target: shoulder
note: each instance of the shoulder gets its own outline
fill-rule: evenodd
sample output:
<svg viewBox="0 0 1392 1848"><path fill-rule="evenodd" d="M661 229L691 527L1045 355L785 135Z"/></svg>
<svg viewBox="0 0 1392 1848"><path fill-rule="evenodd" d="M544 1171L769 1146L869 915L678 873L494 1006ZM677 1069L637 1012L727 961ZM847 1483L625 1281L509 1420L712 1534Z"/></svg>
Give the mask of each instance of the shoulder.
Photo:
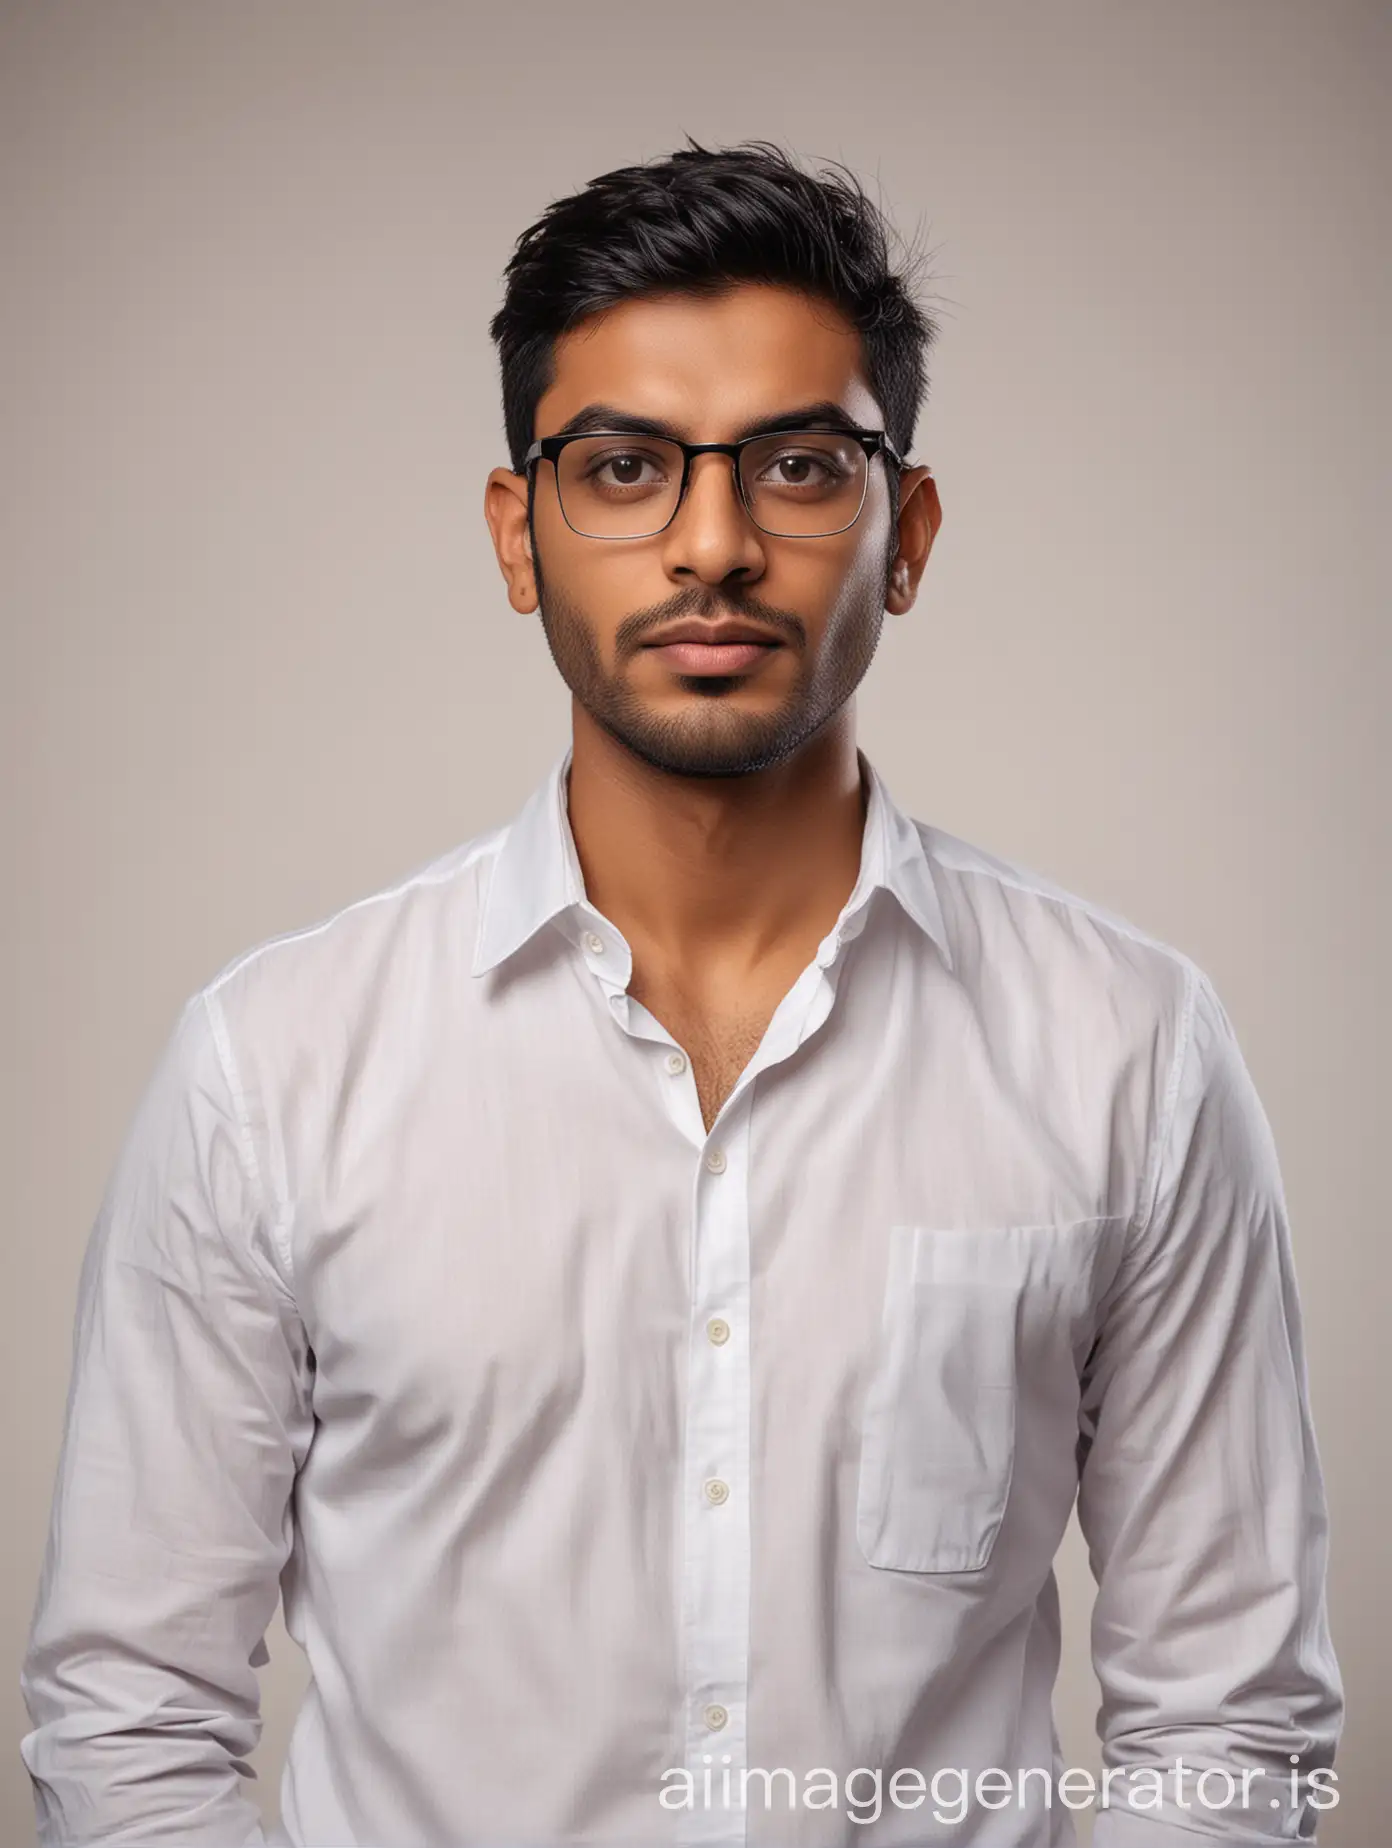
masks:
<svg viewBox="0 0 1392 1848"><path fill-rule="evenodd" d="M192 999L202 1002L214 1020L229 1020L238 1036L247 1034L263 1045L308 1037L320 1045L349 1038L364 1013L451 978L456 963L467 967L477 926L481 889L507 828L499 826L459 843L381 887L348 902L316 920L255 943L225 963Z"/></svg>
<svg viewBox="0 0 1392 1848"><path fill-rule="evenodd" d="M1123 1023L1145 1032L1164 1025L1173 1033L1181 1032L1197 988L1207 982L1203 972L1184 950L1092 898L1067 887L1034 868L922 821L914 823L933 872L960 976L986 999L1009 1000L1027 1010L1033 1005L1099 1031Z"/></svg>

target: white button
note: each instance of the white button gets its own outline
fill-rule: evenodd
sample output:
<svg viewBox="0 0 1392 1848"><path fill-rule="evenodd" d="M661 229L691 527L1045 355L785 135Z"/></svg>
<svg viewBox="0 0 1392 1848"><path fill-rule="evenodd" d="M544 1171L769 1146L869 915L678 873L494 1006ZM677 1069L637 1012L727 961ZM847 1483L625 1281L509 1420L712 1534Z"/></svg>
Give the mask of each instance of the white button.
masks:
<svg viewBox="0 0 1392 1848"><path fill-rule="evenodd" d="M728 1484L720 1479L710 1479L705 1485L705 1493L708 1500L712 1505L722 1505L729 1499L730 1491Z"/></svg>
<svg viewBox="0 0 1392 1848"><path fill-rule="evenodd" d="M669 1074L676 1076L683 1074L687 1068L687 1060L684 1054L678 1050L674 1050L668 1053L665 1062L666 1069Z"/></svg>
<svg viewBox="0 0 1392 1848"><path fill-rule="evenodd" d="M723 1345L729 1340L731 1332L729 1323L722 1318L716 1317L708 1321L706 1329L708 1340L715 1345Z"/></svg>
<svg viewBox="0 0 1392 1848"><path fill-rule="evenodd" d="M727 1168L727 1159L722 1149L716 1147L709 1150L705 1159L705 1165L712 1174L722 1174Z"/></svg>
<svg viewBox="0 0 1392 1848"><path fill-rule="evenodd" d="M597 933L590 931L585 934L584 940L585 946L592 954L597 956L603 954L605 950L605 942Z"/></svg>
<svg viewBox="0 0 1392 1848"><path fill-rule="evenodd" d="M728 1721L728 1712L724 1707L718 1704L710 1704L705 1707L703 1717L707 1728L712 1731L722 1730Z"/></svg>

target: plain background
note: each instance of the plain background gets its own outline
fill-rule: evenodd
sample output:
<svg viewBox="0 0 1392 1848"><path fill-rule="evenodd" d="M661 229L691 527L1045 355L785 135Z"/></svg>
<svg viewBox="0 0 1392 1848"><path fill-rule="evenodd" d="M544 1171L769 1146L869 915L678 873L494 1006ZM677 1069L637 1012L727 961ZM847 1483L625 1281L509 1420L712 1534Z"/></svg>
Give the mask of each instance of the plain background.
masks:
<svg viewBox="0 0 1392 1848"><path fill-rule="evenodd" d="M1376 724L1387 708L1389 12L1336 0L842 4L536 5L38 0L0 8L0 606L3 610L6 1500L0 1606L5 1661L18 1666L32 1609L64 1406L77 1266L117 1146L181 1002L239 951L368 893L513 810L565 742L568 707L535 623L508 611L480 512L485 472L505 458L488 321L513 239L550 199L603 170L680 146L763 137L853 165L906 233L932 246L942 333L915 455L937 469L946 521L915 612L892 623L860 702L862 741L910 811L1050 875L1190 953L1211 975L1236 1025L1281 1150L1306 1319L1313 1402L1332 1511L1331 1610L1351 1708L1324 1842L1368 1848L1386 1812L1375 1757L1385 1741L1388 1222L1384 1170L1388 815ZM1095 1764L1086 1561L1074 1529L1060 1563L1069 1635L1057 1704L1067 1763ZM276 1623L259 1794L270 1811L302 1667ZM31 1797L16 1745L28 1722L6 1674L0 1840L32 1841Z"/></svg>

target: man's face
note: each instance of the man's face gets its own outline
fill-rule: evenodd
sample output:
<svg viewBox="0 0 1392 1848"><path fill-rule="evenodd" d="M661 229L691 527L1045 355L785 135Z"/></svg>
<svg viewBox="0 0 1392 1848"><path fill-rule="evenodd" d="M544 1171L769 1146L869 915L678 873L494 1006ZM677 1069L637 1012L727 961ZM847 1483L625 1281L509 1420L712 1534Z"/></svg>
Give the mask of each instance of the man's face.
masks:
<svg viewBox="0 0 1392 1848"><path fill-rule="evenodd" d="M490 483L489 517L516 608L538 606L551 652L581 711L640 759L671 774L708 777L745 775L790 757L842 709L871 663L886 606L908 606L938 520L931 480L910 470L899 522L894 521L883 456L871 460L864 507L849 529L822 537L771 536L754 523L741 501L729 457L710 455L694 460L686 496L667 529L648 537L608 539L577 535L562 515L552 463L537 465L530 533L518 531L517 478L498 471ZM536 435L556 434L599 405L647 421L688 442L728 441L809 405L834 405L856 426L882 428L882 415L866 380L859 337L829 306L785 289L743 284L715 297L672 295L631 300L582 324L557 342L553 383L538 404ZM683 637L697 624L714 640L736 625L753 641L720 649L669 637L680 624ZM501 476L514 494L494 496ZM900 556L906 520L909 558Z"/></svg>

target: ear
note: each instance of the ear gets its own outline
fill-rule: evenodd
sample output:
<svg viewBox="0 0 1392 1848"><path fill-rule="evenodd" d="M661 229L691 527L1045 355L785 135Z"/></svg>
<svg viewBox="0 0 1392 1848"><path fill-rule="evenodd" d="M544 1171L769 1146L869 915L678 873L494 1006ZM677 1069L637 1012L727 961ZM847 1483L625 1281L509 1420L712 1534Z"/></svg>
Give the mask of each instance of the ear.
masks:
<svg viewBox="0 0 1392 1848"><path fill-rule="evenodd" d="M528 614L537 610L538 602L527 518L528 484L526 477L500 467L491 472L486 482L484 510L499 566L507 584L509 601L516 612Z"/></svg>
<svg viewBox="0 0 1392 1848"><path fill-rule="evenodd" d="M935 481L929 468L918 466L905 471L901 477L897 548L884 607L890 614L904 614L912 607L927 560L942 519L942 513Z"/></svg>

